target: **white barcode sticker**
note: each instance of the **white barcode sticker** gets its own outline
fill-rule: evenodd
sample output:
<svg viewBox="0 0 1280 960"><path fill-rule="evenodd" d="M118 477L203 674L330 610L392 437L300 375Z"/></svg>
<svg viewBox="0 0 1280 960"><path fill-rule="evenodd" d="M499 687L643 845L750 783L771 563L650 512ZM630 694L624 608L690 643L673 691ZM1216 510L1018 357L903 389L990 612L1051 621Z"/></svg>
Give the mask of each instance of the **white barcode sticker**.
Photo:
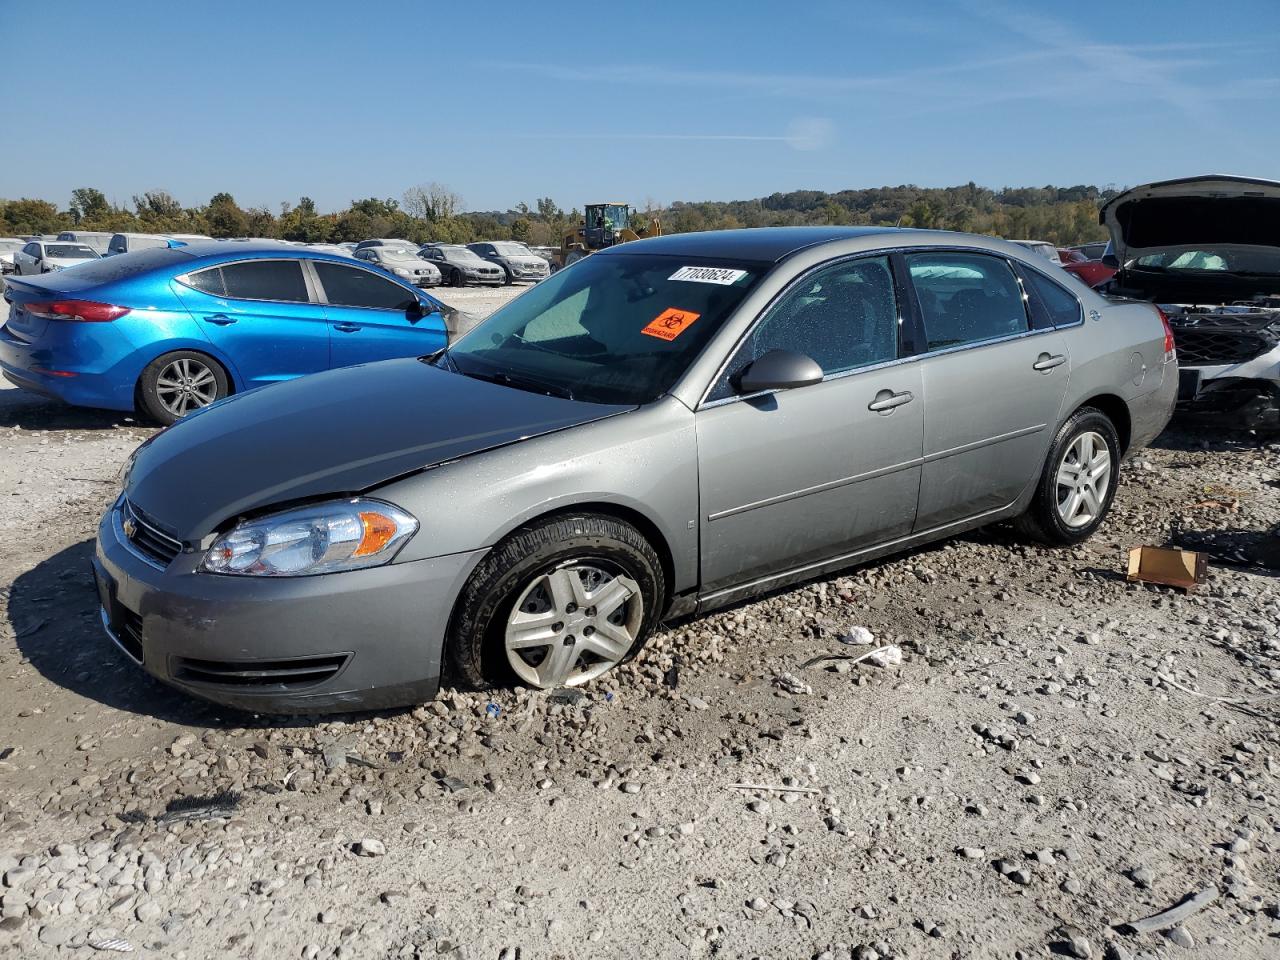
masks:
<svg viewBox="0 0 1280 960"><path fill-rule="evenodd" d="M693 266L684 266L668 278L673 281L687 281L709 283L721 285L731 285L746 275L746 271L737 269Z"/></svg>

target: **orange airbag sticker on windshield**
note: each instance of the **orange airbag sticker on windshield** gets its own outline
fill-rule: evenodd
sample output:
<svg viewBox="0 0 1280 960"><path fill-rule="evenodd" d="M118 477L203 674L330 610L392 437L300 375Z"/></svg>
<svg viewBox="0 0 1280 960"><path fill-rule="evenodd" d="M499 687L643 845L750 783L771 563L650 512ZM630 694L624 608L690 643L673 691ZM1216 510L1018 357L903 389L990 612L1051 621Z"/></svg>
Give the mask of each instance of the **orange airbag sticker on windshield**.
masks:
<svg viewBox="0 0 1280 960"><path fill-rule="evenodd" d="M646 335L652 336L668 341L672 341L699 318L699 313L672 308L668 308L648 324L641 332Z"/></svg>

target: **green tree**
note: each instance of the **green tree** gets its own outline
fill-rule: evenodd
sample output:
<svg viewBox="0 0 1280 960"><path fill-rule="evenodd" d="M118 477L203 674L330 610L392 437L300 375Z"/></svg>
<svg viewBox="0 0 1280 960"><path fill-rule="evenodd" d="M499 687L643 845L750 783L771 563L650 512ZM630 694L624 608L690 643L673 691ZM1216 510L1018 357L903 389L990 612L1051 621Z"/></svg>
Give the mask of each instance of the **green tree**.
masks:
<svg viewBox="0 0 1280 960"><path fill-rule="evenodd" d="M217 237L249 236L248 217L229 193L221 192L213 196L204 214L210 235Z"/></svg>
<svg viewBox="0 0 1280 960"><path fill-rule="evenodd" d="M511 239L528 244L532 225L528 218L522 216L514 221L511 226Z"/></svg>
<svg viewBox="0 0 1280 960"><path fill-rule="evenodd" d="M111 214L111 208L104 193L96 188L87 187L73 189L70 210L73 221L78 225L85 221L99 221L104 220Z"/></svg>

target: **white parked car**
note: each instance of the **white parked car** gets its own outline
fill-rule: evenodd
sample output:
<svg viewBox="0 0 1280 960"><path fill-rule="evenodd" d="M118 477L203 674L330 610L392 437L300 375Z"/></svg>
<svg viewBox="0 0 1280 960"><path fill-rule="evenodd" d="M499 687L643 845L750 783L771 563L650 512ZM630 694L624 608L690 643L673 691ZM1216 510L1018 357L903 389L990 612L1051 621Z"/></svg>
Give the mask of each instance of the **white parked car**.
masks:
<svg viewBox="0 0 1280 960"><path fill-rule="evenodd" d="M0 238L0 273L9 273L15 271L14 256L28 241L18 238Z"/></svg>
<svg viewBox="0 0 1280 960"><path fill-rule="evenodd" d="M1043 257L1050 262L1056 265L1061 265L1061 260L1055 245L1046 241L1032 240L1013 240L1012 242L1021 246Z"/></svg>
<svg viewBox="0 0 1280 960"><path fill-rule="evenodd" d="M47 273L72 267L87 260L100 259L100 255L87 244L48 240L38 240L29 242L14 254L15 272L19 275L27 275Z"/></svg>
<svg viewBox="0 0 1280 960"><path fill-rule="evenodd" d="M106 256L113 235L111 232L71 230L58 233L56 240L85 244L91 247L101 256Z"/></svg>
<svg viewBox="0 0 1280 960"><path fill-rule="evenodd" d="M107 252L107 256L144 249L161 248L179 245L172 242L169 236L162 235L135 233L117 233L111 238Z"/></svg>

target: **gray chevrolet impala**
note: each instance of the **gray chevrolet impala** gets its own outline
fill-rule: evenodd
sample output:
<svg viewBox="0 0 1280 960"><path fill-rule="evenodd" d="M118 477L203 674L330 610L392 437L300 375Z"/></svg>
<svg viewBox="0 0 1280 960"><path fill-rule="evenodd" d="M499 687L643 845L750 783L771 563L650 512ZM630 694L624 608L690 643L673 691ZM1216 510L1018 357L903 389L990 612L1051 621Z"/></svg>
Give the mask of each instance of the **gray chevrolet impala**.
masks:
<svg viewBox="0 0 1280 960"><path fill-rule="evenodd" d="M585 684L637 653L661 619L700 612L993 522L1008 520L1040 542L1070 546L1088 537L1108 515L1123 457L1151 441L1170 417L1178 382L1172 335L1153 305L1105 300L1044 260L1009 242L947 232L824 227L685 234L637 241L597 253L529 290L440 354L336 370L227 398L158 433L133 455L120 496L101 521L95 558L103 625L124 654L160 679L201 697L256 711L332 711L407 704L432 697L442 679L473 687L517 683L544 688Z"/></svg>

